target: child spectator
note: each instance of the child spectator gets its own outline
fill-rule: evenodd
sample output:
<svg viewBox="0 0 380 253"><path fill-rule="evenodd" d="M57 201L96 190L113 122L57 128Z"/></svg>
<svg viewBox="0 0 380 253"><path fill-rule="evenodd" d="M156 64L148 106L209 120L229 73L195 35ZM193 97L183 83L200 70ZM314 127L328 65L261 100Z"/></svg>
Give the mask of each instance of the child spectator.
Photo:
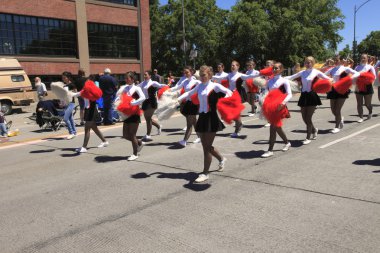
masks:
<svg viewBox="0 0 380 253"><path fill-rule="evenodd" d="M1 110L0 113L0 137L8 137L8 133L6 125L6 121L4 115L4 114Z"/></svg>

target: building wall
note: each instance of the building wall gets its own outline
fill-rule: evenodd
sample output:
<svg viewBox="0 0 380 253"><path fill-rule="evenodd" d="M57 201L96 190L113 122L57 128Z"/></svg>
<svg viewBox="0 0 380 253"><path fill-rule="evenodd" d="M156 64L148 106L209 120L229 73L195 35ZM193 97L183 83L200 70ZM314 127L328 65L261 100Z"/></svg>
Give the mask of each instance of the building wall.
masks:
<svg viewBox="0 0 380 253"><path fill-rule="evenodd" d="M125 8L116 8L112 6L107 6L90 3L86 3L87 15L87 20L90 22L103 23L119 25L138 26L137 13L135 8L131 9Z"/></svg>
<svg viewBox="0 0 380 253"><path fill-rule="evenodd" d="M48 75L59 75L63 73L64 71L68 71L72 73L77 73L79 68L79 63L74 63L54 62L20 62L23 67L25 71L28 75L39 75L43 74Z"/></svg>
<svg viewBox="0 0 380 253"><path fill-rule="evenodd" d="M150 31L149 8L149 0L140 0L141 6L141 21L142 39L139 44L142 50L142 56L140 60L126 59L90 59L90 74L102 73L105 67L111 68L112 72L116 74L121 74L130 71L142 72L151 68L151 50ZM0 0L0 12L4 13L54 18L72 20L76 20L75 0ZM135 26L137 27L139 23L138 16L138 10L136 7L124 5L118 5L110 3L93 0L86 0L86 9L87 21L91 22L120 25ZM65 71L76 73L80 66L78 58L40 57L18 56L10 56L6 56L18 58L21 64L29 75L58 75Z"/></svg>
<svg viewBox="0 0 380 253"><path fill-rule="evenodd" d="M57 0L1 0L0 8L0 12L14 14L35 16L64 19L71 20L76 20L75 7L75 1Z"/></svg>

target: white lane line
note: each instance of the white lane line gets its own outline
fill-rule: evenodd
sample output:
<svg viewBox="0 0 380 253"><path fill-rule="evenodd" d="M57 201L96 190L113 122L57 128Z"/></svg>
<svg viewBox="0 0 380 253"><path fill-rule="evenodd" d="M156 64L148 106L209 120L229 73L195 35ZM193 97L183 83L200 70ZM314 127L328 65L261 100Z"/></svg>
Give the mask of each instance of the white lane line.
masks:
<svg viewBox="0 0 380 253"><path fill-rule="evenodd" d="M379 126L380 126L380 124L376 124L370 127L368 127L357 132L342 138L336 140L321 146L319 148L323 149L324 148L331 146L335 144L343 141L358 135L362 133L370 130Z"/></svg>

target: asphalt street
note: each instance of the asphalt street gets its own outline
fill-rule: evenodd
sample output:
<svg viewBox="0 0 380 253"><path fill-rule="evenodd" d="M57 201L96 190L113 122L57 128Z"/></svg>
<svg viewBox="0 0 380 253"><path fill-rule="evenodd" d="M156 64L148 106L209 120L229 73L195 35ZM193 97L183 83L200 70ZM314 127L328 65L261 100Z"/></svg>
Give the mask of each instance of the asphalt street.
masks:
<svg viewBox="0 0 380 253"><path fill-rule="evenodd" d="M121 138L122 124L101 128L111 145L105 148L96 148L100 141L95 134L91 135L88 153L79 155L73 150L81 146L83 139L83 128L79 128L80 134L72 140L66 140L67 132L64 128L57 132L42 130L28 118L33 110L6 117L14 122L12 128L21 130L19 135L0 142L0 252L228 252L380 252L380 134L380 104L375 94L374 99L374 114L372 119L357 124L356 100L352 93L343 108L345 126L339 134L333 134L329 132L334 126L328 100L322 99L323 105L318 108L313 118L315 126L320 129L318 138L306 146L301 144L306 134L297 103L298 95L288 104L292 116L283 123L285 131L293 146L286 152L281 151L283 145L278 137L274 156L266 159L260 157L268 147L269 129L264 127L265 122L256 117L247 117L247 108L243 113L244 128L239 138L229 138L234 126L228 125L224 131L217 134L214 144L227 159L225 172L212 171L208 182L200 184L192 183L203 166L202 144L189 143L184 149L176 143L184 137L185 118L178 113L163 123L163 132L158 136L153 128L153 140L144 147L138 160L131 162L126 161L132 150L131 143ZM140 126L138 135L143 136L147 130L144 121ZM214 158L211 168L217 170L217 162ZM192 134L190 142L197 137Z"/></svg>

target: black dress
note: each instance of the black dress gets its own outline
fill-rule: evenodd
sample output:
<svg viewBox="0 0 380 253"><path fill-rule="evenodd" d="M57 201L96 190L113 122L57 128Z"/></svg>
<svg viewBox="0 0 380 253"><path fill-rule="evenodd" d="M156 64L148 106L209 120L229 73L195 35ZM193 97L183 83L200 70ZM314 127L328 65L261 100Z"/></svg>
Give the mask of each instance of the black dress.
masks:
<svg viewBox="0 0 380 253"><path fill-rule="evenodd" d="M97 108L96 101L90 101L90 104L89 108L85 108L84 115L84 121L89 122L94 122L98 121L99 117L99 113Z"/></svg>
<svg viewBox="0 0 380 253"><path fill-rule="evenodd" d="M337 92L334 88L333 86L331 90L331 91L327 93L327 99L337 99L342 98L347 99L349 95L351 92L350 88L345 94L341 94ZM345 72L344 72L340 75L340 79L346 77L348 74Z"/></svg>
<svg viewBox="0 0 380 253"><path fill-rule="evenodd" d="M367 95L374 94L374 90L372 84L368 84L364 87L366 87L366 90L364 91L355 91L355 94L363 95Z"/></svg>
<svg viewBox="0 0 380 253"><path fill-rule="evenodd" d="M317 93L313 91L309 91L311 92L302 92L298 102L298 106L302 107L313 106L322 105L321 101Z"/></svg>
<svg viewBox="0 0 380 253"><path fill-rule="evenodd" d="M206 113L200 113L196 124L195 131L200 133L205 132L215 132L222 131L225 127L224 125L219 118L219 117L217 113L216 105L219 98L220 97L221 97L220 93L216 93L213 91L208 95L208 99L209 111Z"/></svg>
<svg viewBox="0 0 380 253"><path fill-rule="evenodd" d="M140 115L131 115L131 116L124 120L123 122L126 123L141 123L141 120ZM139 95L135 92L132 96L135 100L139 99Z"/></svg>
<svg viewBox="0 0 380 253"><path fill-rule="evenodd" d="M142 106L142 110L144 110L144 111L151 108L156 109L158 105L156 96L157 92L157 88L153 86L152 86L148 88L148 98L143 102Z"/></svg>
<svg viewBox="0 0 380 253"><path fill-rule="evenodd" d="M180 113L184 115L184 116L193 115L198 115L199 111L198 105L195 105L190 99L189 101L185 101L183 105L181 105Z"/></svg>

